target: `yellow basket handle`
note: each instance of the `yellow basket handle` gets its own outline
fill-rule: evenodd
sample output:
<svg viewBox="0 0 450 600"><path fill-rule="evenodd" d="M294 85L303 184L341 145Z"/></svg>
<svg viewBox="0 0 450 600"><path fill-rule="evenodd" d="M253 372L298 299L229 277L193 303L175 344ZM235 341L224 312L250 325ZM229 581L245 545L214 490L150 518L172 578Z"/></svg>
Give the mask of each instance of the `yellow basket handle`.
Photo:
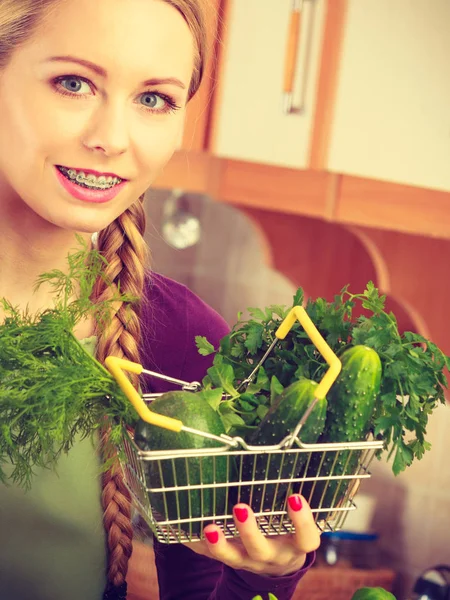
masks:
<svg viewBox="0 0 450 600"><path fill-rule="evenodd" d="M179 433L183 428L183 424L180 420L158 414L150 410L124 373L126 371L140 375L143 370L143 366L137 363L116 357L112 356L108 356L105 360L105 365L114 377L122 390L134 407L141 419L153 425L165 428Z"/></svg>
<svg viewBox="0 0 450 600"><path fill-rule="evenodd" d="M322 356L328 364L329 368L320 382L315 391L315 397L319 400L324 398L341 371L342 363L329 346L317 329L304 308L300 306L293 307L279 327L275 334L278 339L284 339L295 323L298 320L309 337Z"/></svg>
<svg viewBox="0 0 450 600"><path fill-rule="evenodd" d="M331 349L319 332L302 306L294 306L277 330L275 334L278 339L284 339L295 323L298 320L311 340L328 364L329 368L315 390L315 398L319 400L324 398L341 371L342 366L341 362ZM153 425L165 428L179 433L184 427L182 421L156 413L150 410L124 373L126 371L141 375L144 366L134 362L112 356L108 356L105 360L105 365L114 377L120 387L132 404L141 419Z"/></svg>

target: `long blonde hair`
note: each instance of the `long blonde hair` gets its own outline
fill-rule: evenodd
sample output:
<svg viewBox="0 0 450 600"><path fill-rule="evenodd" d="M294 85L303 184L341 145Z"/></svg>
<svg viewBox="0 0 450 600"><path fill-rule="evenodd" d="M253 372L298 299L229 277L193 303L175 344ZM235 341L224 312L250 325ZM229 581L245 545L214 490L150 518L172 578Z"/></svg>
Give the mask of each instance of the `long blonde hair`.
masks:
<svg viewBox="0 0 450 600"><path fill-rule="evenodd" d="M92 297L94 301L108 299L114 292L114 286L120 285L121 292L140 298L144 295L145 272L150 266L150 252L144 240L146 221L142 195L136 202L112 223L98 234L97 247L108 263L107 272L108 280L114 284L112 288L105 285L103 279L99 279L94 286ZM109 590L104 597L113 598L114 589L125 586L128 564L132 551L131 501L128 491L124 484L120 468L115 464L102 478L102 500L109 553L107 578ZM0 69L5 67L15 49L29 39L42 21L50 16L61 0L0 0ZM97 359L102 363L109 354L140 363L141 330L140 319L142 303L138 301L131 304L116 307L111 324L107 329L97 328L95 332L98 338ZM190 28L198 50L189 91L189 100L196 93L202 80L207 50L206 21L206 11L208 0L163 0L180 12ZM138 387L137 376L132 377L133 386ZM107 432L103 433L103 441L107 436Z"/></svg>

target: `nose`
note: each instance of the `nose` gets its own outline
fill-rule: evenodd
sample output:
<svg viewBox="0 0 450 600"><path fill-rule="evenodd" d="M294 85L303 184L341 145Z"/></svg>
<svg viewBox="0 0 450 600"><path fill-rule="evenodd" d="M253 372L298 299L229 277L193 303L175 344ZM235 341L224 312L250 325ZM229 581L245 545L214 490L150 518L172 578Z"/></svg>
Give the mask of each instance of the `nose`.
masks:
<svg viewBox="0 0 450 600"><path fill-rule="evenodd" d="M96 110L92 115L83 137L83 145L90 150L100 152L107 156L115 156L120 155L126 152L129 146L130 141L128 117L127 111L124 105L118 102L114 103L106 101L98 106Z"/></svg>

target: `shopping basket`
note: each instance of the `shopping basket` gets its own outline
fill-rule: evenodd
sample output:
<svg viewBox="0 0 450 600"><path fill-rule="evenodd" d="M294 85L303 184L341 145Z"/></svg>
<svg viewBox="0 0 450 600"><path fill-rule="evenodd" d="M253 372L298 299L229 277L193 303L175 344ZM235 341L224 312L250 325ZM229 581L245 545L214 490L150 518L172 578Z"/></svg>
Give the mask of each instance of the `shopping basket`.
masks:
<svg viewBox="0 0 450 600"><path fill-rule="evenodd" d="M240 436L214 435L184 426L181 421L152 412L148 407L158 394L139 395L123 371L158 377L179 385L186 391L200 391L201 385L197 382L185 382L143 369L142 365L113 357L108 357L105 363L142 418L149 423L178 432L184 431L216 440L219 445L213 448L149 451L143 451L135 443L132 432L124 430L119 449L120 462L134 506L150 527L159 541L165 543L193 542L203 539L202 527L212 522L220 526L227 538L237 536L232 509L237 502L245 501L252 507L260 530L267 536L287 534L295 530L287 514L287 497L293 492L304 494L309 503L314 496L314 502L311 507L316 524L321 531L335 531L342 527L349 512L356 509L354 498L362 480L370 477L369 466L376 453L383 449L383 442L376 440L343 443L309 444L301 442L301 429L314 408L315 402L324 398L340 372L341 364L313 323L302 306L294 306L276 332L274 340L248 378L240 384L239 389L249 384L277 342L285 338L297 319L330 367L316 388L315 400L304 414L299 416L298 427L277 444L268 446L251 446ZM202 479L202 464L209 474L221 473L221 477ZM196 476L189 478L195 460ZM273 476L272 461L277 467L277 477ZM195 503L198 510L191 510ZM310 465L315 465L313 473Z"/></svg>

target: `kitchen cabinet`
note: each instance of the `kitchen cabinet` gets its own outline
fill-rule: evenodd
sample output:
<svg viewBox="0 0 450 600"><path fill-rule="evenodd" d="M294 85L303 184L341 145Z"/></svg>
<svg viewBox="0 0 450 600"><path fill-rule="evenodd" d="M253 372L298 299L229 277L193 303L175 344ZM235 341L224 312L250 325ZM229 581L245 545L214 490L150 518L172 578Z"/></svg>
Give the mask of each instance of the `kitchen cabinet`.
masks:
<svg viewBox="0 0 450 600"><path fill-rule="evenodd" d="M212 133L209 150L218 157L281 167L303 169L313 168L365 178L450 192L450 114L448 107L450 96L450 38L447 33L450 22L450 3L446 0L287 0L247 1L228 0L225 15L225 32L218 70L219 80L212 117ZM288 115L281 109L289 58L290 25L297 5L301 7L296 60L291 64L294 77L294 107L301 108Z"/></svg>
<svg viewBox="0 0 450 600"><path fill-rule="evenodd" d="M340 173L446 191L450 191L450 37L448 33L450 25L450 1L443 0L347 0L346 16L329 143L325 168Z"/></svg>
<svg viewBox="0 0 450 600"><path fill-rule="evenodd" d="M308 167L310 144L314 123L314 111L327 4L325 0L227 0L225 15L225 31L219 69L219 84L216 94L210 150L218 157L296 168ZM290 110L287 104L288 90L292 91L292 106Z"/></svg>
<svg viewBox="0 0 450 600"><path fill-rule="evenodd" d="M190 106L183 146L165 168L153 186L166 189L176 187L207 194L221 202L312 217L344 224L450 239L450 113L447 109L450 97L450 38L444 33L450 24L450 4L449 0L304 0L300 18L295 19L296 0L214 0L211 23L213 61L198 96ZM303 103L303 111L284 114L283 105L284 72L289 57L288 40L297 22L299 35L294 73L294 108Z"/></svg>

